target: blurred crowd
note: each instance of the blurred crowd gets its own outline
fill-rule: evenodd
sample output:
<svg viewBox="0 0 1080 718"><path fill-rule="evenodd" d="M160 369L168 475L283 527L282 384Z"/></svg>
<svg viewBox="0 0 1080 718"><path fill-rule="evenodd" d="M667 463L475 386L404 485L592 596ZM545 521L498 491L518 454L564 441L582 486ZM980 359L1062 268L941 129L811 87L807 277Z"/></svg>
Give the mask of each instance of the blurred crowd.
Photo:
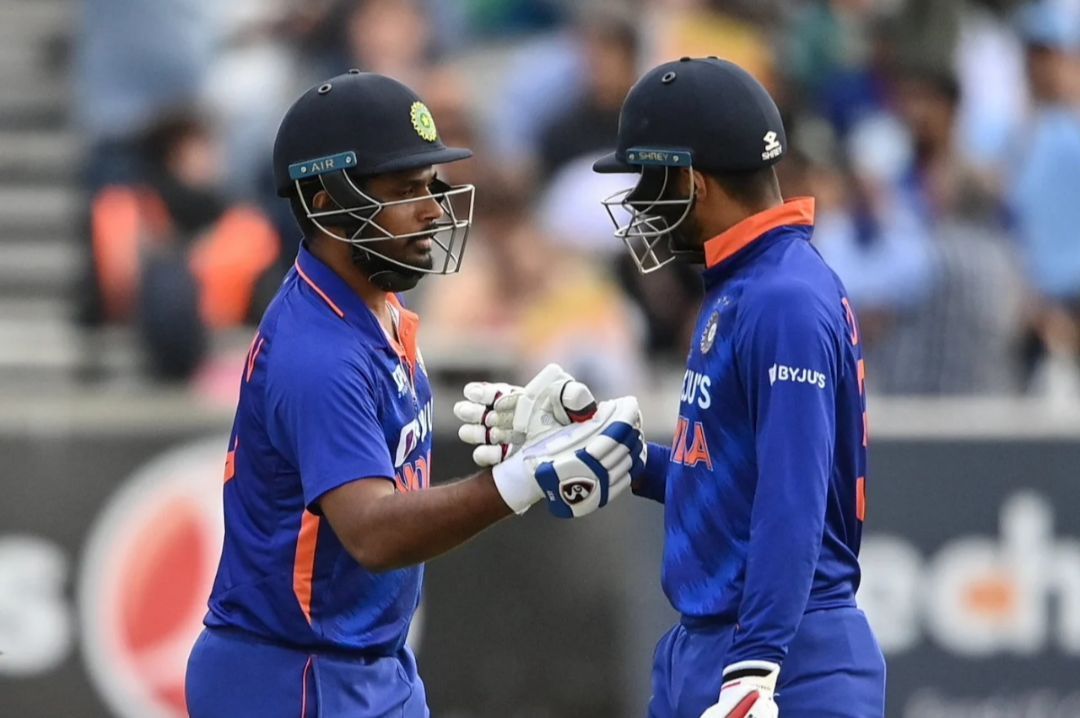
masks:
<svg viewBox="0 0 1080 718"><path fill-rule="evenodd" d="M778 168L785 196L812 195L818 200L814 243L846 284L861 321L872 392L908 395L1036 394L1080 402L1080 0L627 0L590 3L553 0L176 0L86 0L75 65L80 128L86 139L88 269L82 315L87 323L129 323L139 328L155 376L188 379L204 363L210 335L254 322L295 255L299 234L285 203L274 196L269 160L276 125L292 100L311 85L353 67L388 74L413 86L427 102L445 144L472 147L475 158L439 170L451 182L477 185L475 220L460 274L427 279L405 300L421 312L430 370L502 361L524 374L554 359L605 393L641 389L660 371L677 371L686 354L701 289L695 269L673 266L643 279L618 240L599 200L627 186L633 178L593 174L590 162L613 146L621 100L647 67L682 56L717 55L746 67L770 89L784 113L790 149Z"/></svg>

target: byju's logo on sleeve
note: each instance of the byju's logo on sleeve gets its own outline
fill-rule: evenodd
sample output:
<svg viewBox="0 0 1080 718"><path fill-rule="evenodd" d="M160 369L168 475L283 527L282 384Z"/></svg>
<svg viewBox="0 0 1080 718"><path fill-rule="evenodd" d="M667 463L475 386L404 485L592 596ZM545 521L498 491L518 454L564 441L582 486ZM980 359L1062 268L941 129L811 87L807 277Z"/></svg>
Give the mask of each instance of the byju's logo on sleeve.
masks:
<svg viewBox="0 0 1080 718"><path fill-rule="evenodd" d="M826 387L826 377L822 372L801 368L787 366L779 364L773 364L768 370L770 387L777 382L803 383L817 386L820 390Z"/></svg>

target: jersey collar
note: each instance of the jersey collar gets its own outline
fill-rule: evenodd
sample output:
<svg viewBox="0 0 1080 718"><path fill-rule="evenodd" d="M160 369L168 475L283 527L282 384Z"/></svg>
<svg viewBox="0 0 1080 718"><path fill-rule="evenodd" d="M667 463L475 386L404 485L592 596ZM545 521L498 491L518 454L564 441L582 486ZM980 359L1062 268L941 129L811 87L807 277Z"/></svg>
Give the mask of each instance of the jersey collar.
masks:
<svg viewBox="0 0 1080 718"><path fill-rule="evenodd" d="M390 293L387 299L397 313L397 331L398 337L396 341L388 337L391 345L402 359L408 364L414 381L419 356L418 343L418 336L420 321L418 315L405 308L401 303L396 294Z"/></svg>
<svg viewBox="0 0 1080 718"><path fill-rule="evenodd" d="M388 294L388 301L396 310L398 336L396 341L391 337L386 336L374 315L369 308L350 286L329 267L311 253L302 241L294 266L299 277L327 306L334 314L367 332L376 332L386 338L387 342L409 366L414 375L419 355L418 346L419 318L416 314L406 309L394 293Z"/></svg>
<svg viewBox="0 0 1080 718"><path fill-rule="evenodd" d="M747 217L724 232L706 241L704 245L706 260L706 269L711 269L721 264L751 244L766 233L783 226L812 226L814 222L815 200L811 197L798 197L787 201L780 205Z"/></svg>
<svg viewBox="0 0 1080 718"><path fill-rule="evenodd" d="M334 271L311 253L305 242L302 242L295 262L295 268L299 277L327 306L338 317L355 324L362 324L370 311L357 293Z"/></svg>

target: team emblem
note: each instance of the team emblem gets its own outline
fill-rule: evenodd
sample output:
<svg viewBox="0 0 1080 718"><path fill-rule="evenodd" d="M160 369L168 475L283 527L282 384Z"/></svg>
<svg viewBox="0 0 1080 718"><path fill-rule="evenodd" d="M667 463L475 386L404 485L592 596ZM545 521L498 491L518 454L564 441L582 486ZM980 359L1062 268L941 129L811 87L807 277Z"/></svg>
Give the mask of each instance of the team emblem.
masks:
<svg viewBox="0 0 1080 718"><path fill-rule="evenodd" d="M412 124L418 135L423 139L429 142L434 142L437 138L437 132L434 120L429 110L423 102L417 101L412 104L410 113Z"/></svg>
<svg viewBox="0 0 1080 718"><path fill-rule="evenodd" d="M714 312L709 319L701 339L700 348L702 354L707 353L712 347L715 341L719 320L719 316L718 312Z"/></svg>

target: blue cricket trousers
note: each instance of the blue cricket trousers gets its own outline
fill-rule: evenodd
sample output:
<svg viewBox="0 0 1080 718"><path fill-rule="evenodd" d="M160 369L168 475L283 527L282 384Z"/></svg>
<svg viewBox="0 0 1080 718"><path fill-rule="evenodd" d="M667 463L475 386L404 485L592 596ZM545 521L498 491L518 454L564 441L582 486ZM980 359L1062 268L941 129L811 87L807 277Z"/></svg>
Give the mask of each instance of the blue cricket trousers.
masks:
<svg viewBox="0 0 1080 718"><path fill-rule="evenodd" d="M429 718L424 684L417 674L415 658L407 646L393 655L376 657L358 657L307 652L283 647L243 633L208 628L198 637L189 659L186 677L186 698L190 718Z"/></svg>
<svg viewBox="0 0 1080 718"><path fill-rule="evenodd" d="M885 661L863 612L852 607L816 611L805 615L780 670L776 698L781 718L883 718L885 709ZM708 626L688 622L676 625L660 641L655 652L652 679L653 694L649 707L648 718L697 718L717 700L722 682L722 670L727 663L726 653L732 642L734 626L730 624Z"/></svg>

